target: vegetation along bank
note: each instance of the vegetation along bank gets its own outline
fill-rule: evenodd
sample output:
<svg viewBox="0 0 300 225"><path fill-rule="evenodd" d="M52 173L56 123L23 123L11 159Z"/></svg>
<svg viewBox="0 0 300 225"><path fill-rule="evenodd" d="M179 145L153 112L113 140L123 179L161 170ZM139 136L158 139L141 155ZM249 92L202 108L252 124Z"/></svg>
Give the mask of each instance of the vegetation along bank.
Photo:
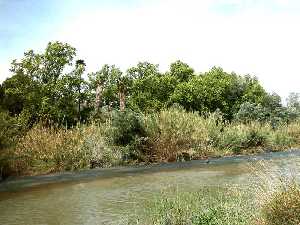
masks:
<svg viewBox="0 0 300 225"><path fill-rule="evenodd" d="M229 73L218 67L214 67L207 72L199 73L187 64L179 60L171 64L169 70L165 72L159 71L158 65L147 62L140 62L123 73L116 65L105 65L98 71L87 74L84 60L76 58L76 49L66 43L53 42L48 44L45 51L37 53L32 50L25 52L23 58L13 61L11 65L11 76L0 85L0 166L1 176L46 174L60 171L131 164L186 160L238 154L249 154L269 150L281 150L300 147L300 99L298 93L291 93L286 105L282 105L281 98L276 94L267 92L255 77L248 75L242 76L233 72Z"/></svg>

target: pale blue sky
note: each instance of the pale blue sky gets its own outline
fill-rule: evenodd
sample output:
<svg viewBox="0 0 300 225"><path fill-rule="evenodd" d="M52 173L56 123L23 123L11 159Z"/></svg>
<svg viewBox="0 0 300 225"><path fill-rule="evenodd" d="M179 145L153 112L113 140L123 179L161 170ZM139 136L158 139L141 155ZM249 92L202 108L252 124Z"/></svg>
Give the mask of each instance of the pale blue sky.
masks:
<svg viewBox="0 0 300 225"><path fill-rule="evenodd" d="M140 60L147 60L161 65L161 69L165 70L172 61L178 59L184 60L198 71L204 71L215 65L224 67L227 71L235 71L239 73L248 73L258 76L269 91L275 91L284 97L291 91L300 92L298 85L300 81L297 67L300 49L300 33L299 29L300 19L300 3L296 0L97 0L0 0L0 82L10 75L8 70L10 62L15 58L20 58L25 50L32 49L39 51L43 50L48 42L56 40L68 42L78 49L78 57L85 59L88 65L88 71L97 70L103 63L114 63L124 69L136 63Z"/></svg>
<svg viewBox="0 0 300 225"><path fill-rule="evenodd" d="M110 8L127 7L133 4L134 0L128 0L124 1L120 0L111 0L109 1L101 0L34 0L0 0L0 66L1 63L5 64L13 58L20 56L21 53L28 49L40 47L44 48L46 43L50 41L53 33L68 21L80 14L96 8ZM3 76L7 76L6 74L0 74L0 81ZM4 71L0 70L3 73Z"/></svg>

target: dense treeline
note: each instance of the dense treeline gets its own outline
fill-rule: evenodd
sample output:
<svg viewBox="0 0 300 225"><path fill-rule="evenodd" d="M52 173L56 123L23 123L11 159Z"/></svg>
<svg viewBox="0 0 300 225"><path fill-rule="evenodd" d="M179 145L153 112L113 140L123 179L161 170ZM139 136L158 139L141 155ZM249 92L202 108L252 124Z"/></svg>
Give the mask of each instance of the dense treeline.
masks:
<svg viewBox="0 0 300 225"><path fill-rule="evenodd" d="M255 77L238 75L234 73L227 73L220 68L214 67L208 72L198 74L188 65L180 61L176 61L170 65L170 70L162 74L156 65L146 62L141 62L124 72L114 65L105 65L97 72L88 74L88 79L84 79L85 65L84 60L74 60L76 56L76 49L66 43L49 43L45 51L41 55L31 50L25 53L22 59L13 61L11 67L12 76L2 83L0 92L1 100L1 111L13 118L18 117L25 123L33 124L39 121L45 121L69 127L79 122L86 122L99 114L103 108L124 110L125 106L129 109L140 112L147 112L158 111L177 103L189 111L197 111L202 115L219 110L228 120L232 120L236 114L243 117L245 113L258 112L248 116L260 119L268 119L275 117L289 119L294 110L282 107L280 97L275 94L268 94ZM296 99L298 109L300 99Z"/></svg>
<svg viewBox="0 0 300 225"><path fill-rule="evenodd" d="M148 140L145 132L147 124L141 125L141 115L145 115L143 121L151 115L156 115L169 109L179 108L182 117L189 116L197 121L196 114L202 119L211 117L213 112L219 119L213 120L217 125L238 122L246 124L254 122L267 123L274 129L284 124L288 124L297 119L300 111L299 95L294 93L289 97L287 106L282 105L280 97L276 93L268 94L257 79L249 75L243 76L233 73L227 73L222 68L214 67L209 71L204 73L197 73L187 64L178 60L170 65L169 71L161 73L157 65L146 62L141 62L125 71L121 71L116 65L103 65L99 71L87 74L84 60L76 59L76 49L65 43L56 42L48 44L44 52L38 54L32 50L25 52L22 59L13 61L10 69L12 76L4 81L0 87L0 149L7 149L16 148L22 137L30 135L32 126L36 130L36 123L45 128L67 129L81 125L88 125L96 122L102 124L112 120L113 144L139 149L144 148L143 143L137 144L143 138ZM148 142L147 151L153 148L153 142L151 147ZM173 116L171 111L165 115ZM182 125L188 122L183 120ZM185 113L181 112L184 108Z"/></svg>

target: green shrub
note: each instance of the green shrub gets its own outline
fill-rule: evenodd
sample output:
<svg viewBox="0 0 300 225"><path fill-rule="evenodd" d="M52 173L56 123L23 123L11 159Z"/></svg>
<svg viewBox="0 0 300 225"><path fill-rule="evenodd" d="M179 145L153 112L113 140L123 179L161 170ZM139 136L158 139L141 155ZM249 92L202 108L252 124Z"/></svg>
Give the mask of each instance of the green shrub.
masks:
<svg viewBox="0 0 300 225"><path fill-rule="evenodd" d="M236 123L227 125L221 135L220 141L217 147L221 150L227 149L236 153L240 153L243 151L241 150L263 147L266 145L268 135L271 130L269 126L253 122L253 123L246 124Z"/></svg>
<svg viewBox="0 0 300 225"><path fill-rule="evenodd" d="M16 142L16 139L19 133L19 128L17 118L11 117L5 112L0 112L0 150L8 147Z"/></svg>
<svg viewBox="0 0 300 225"><path fill-rule="evenodd" d="M145 132L142 121L142 115L139 114L129 110L124 112L120 111L114 111L112 118L112 128L113 140L115 144L125 146L131 143L138 137L143 137L145 134Z"/></svg>
<svg viewBox="0 0 300 225"><path fill-rule="evenodd" d="M285 125L283 125L271 132L270 133L267 138L267 142L269 147L273 150L283 150L283 148L290 148L296 143L296 139L290 135L288 131L288 127Z"/></svg>
<svg viewBox="0 0 300 225"><path fill-rule="evenodd" d="M113 111L110 127L107 131L107 135L111 140L111 144L116 146L122 153L122 159L125 163L132 161L147 161L145 154L146 150L147 152L148 147L144 147L147 145L145 135L145 130L143 120L144 119L143 115L129 110L123 112L121 111Z"/></svg>

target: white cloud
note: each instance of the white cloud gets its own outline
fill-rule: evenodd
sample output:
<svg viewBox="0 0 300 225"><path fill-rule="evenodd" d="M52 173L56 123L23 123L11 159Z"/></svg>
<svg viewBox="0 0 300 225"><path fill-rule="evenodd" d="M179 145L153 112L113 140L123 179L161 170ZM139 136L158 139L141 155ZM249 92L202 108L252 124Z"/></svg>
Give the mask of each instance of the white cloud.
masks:
<svg viewBox="0 0 300 225"><path fill-rule="evenodd" d="M97 9L80 13L76 18L71 18L52 35L52 40L58 40L67 41L78 49L78 55L87 61L89 71L97 70L105 63L116 64L124 70L140 61L146 60L160 64L162 70L166 70L169 64L177 58L187 62L199 72L206 71L211 67L215 65L223 67L225 70L239 73L256 75L268 90L277 92L284 97L291 91L300 92L298 84L300 80L297 68L298 53L300 52L300 31L297 27L300 21L300 16L287 11L277 12L266 10L267 6L259 1L248 0L243 1L205 0L201 1L193 0L182 1L178 0L169 0L161 1L155 0L132 7L124 8L120 7L116 9L110 8ZM240 4L238 8L243 10L230 15L220 13L220 8L214 12L215 4ZM285 1L277 0L276 8L283 4L286 9L289 5Z"/></svg>

